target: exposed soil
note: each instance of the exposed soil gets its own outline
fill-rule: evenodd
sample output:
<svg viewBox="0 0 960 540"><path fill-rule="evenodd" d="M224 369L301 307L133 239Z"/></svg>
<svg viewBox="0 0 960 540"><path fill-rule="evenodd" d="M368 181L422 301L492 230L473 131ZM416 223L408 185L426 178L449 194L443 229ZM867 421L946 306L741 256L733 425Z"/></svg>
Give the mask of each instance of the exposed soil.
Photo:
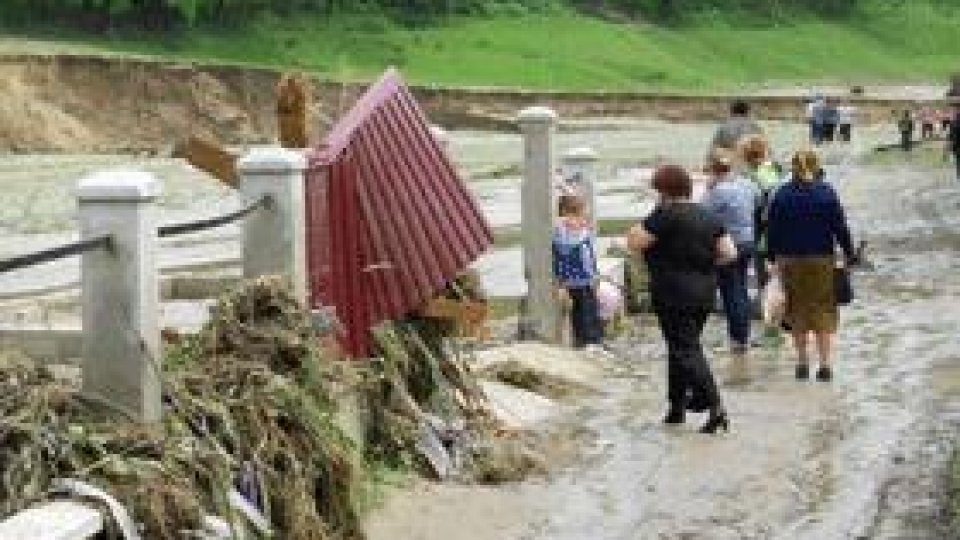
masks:
<svg viewBox="0 0 960 540"><path fill-rule="evenodd" d="M168 155L176 143L191 135L207 136L234 145L272 142L276 137L274 89L280 73L272 70L232 66L205 66L105 56L0 54L0 151L31 152L117 153L140 152ZM504 90L420 87L413 90L433 121L450 128L474 128L504 131L514 130L513 118L522 107L537 104L554 106L564 120L563 129L618 128L615 124L604 123L585 126L568 120L579 118L615 117L654 118L686 122L718 119L726 114L730 97L656 94L535 92ZM310 122L311 141L318 141L332 122L346 110L366 85L315 80ZM808 92L805 88L752 97L758 117L795 120L802 117L802 99ZM840 89L838 95L856 102L865 118L884 122L899 104L917 99L913 93L889 93L852 98Z"/></svg>

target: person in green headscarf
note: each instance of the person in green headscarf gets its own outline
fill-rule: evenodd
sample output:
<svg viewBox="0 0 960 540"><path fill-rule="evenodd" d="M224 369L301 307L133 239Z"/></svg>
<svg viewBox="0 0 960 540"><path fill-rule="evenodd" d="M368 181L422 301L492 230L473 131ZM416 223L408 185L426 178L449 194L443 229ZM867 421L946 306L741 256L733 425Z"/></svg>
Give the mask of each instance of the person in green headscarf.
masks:
<svg viewBox="0 0 960 540"><path fill-rule="evenodd" d="M769 278L766 266L766 237L768 206L773 193L783 180L782 172L779 166L771 160L768 142L762 135L749 135L741 139L739 146L741 159L743 167L742 175L753 182L759 193L759 198L754 217L755 255L754 259L755 271L758 281L758 290L762 290Z"/></svg>

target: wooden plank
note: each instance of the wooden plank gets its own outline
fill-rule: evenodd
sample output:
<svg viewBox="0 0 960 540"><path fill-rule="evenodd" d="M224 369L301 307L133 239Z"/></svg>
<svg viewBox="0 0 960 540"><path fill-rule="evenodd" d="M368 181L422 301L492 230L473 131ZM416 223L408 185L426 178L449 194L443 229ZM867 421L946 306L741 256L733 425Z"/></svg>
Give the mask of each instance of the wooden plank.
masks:
<svg viewBox="0 0 960 540"><path fill-rule="evenodd" d="M94 509L79 503L70 501L52 501L23 511L5 520L0 523L0 540L87 540L100 533L104 526L103 516Z"/></svg>

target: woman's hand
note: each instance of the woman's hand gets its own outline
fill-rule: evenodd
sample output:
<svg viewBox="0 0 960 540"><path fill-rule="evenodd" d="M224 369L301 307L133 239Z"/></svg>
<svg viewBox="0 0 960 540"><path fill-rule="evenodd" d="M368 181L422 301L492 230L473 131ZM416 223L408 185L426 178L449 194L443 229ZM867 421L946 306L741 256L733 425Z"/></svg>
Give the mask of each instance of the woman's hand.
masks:
<svg viewBox="0 0 960 540"><path fill-rule="evenodd" d="M636 224L627 231L627 246L630 251L636 254L640 254L650 248L655 243L656 239L653 235L646 231L641 224Z"/></svg>
<svg viewBox="0 0 960 540"><path fill-rule="evenodd" d="M734 262L737 258L738 254L735 243L729 234L725 234L717 238L715 246L715 256L718 265L725 265Z"/></svg>

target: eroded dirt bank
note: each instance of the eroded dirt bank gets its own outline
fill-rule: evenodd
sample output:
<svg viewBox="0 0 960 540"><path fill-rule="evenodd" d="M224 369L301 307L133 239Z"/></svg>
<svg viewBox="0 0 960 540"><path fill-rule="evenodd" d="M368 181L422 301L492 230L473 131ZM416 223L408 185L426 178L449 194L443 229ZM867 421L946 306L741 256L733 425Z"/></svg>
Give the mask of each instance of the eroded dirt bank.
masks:
<svg viewBox="0 0 960 540"><path fill-rule="evenodd" d="M788 348L754 349L748 363L738 365L716 349L712 355L733 420L732 434L710 438L695 433L694 426L665 430L659 422L663 407L663 354L652 320L641 321L639 334L621 345L622 367L607 374L606 393L574 412L593 438L580 465L556 471L549 479L499 489L437 486L394 498L370 523L371 538L486 540L638 540L799 539L948 540L960 537L960 532L950 529L941 504L941 472L960 427L960 371L957 367L956 330L960 324L960 260L955 256L960 245L960 189L944 167L918 157L888 156L882 159L833 155L830 163L858 234L872 243L874 270L856 275L858 302L843 311L835 381L829 384L793 381L792 354ZM718 319L714 318L707 341L716 348L724 342Z"/></svg>
<svg viewBox="0 0 960 540"><path fill-rule="evenodd" d="M206 66L106 57L62 55L0 55L0 151L97 153L138 152L168 154L175 142L191 134L213 136L229 144L265 143L275 139L274 90L279 72L246 67ZM414 90L433 121L446 126L503 130L512 128L511 118L524 106L547 103L557 109L563 119L619 116L687 121L713 120L726 114L729 96L603 93L562 93L421 87ZM314 140L351 105L364 85L317 82L313 110ZM802 89L791 95L759 95L752 98L759 116L770 119L800 119ZM885 119L903 99L887 96L856 99L865 119Z"/></svg>

